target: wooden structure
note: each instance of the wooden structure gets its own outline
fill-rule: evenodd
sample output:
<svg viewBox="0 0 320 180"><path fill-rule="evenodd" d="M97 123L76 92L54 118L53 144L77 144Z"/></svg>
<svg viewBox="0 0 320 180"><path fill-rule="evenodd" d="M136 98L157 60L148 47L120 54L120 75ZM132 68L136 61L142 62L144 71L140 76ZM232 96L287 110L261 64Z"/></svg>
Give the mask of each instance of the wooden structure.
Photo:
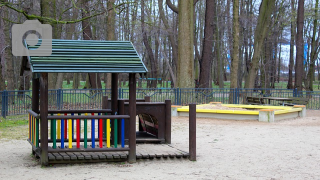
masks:
<svg viewBox="0 0 320 180"><path fill-rule="evenodd" d="M32 110L29 110L29 136L28 140L32 146L32 153L39 157L42 165L47 165L51 163L63 163L113 161L127 160L130 163L135 163L137 158L172 157L189 157L188 153L178 150L166 145L162 145L161 148L153 148L149 149L143 148L137 151L136 120L136 115L143 114L149 114L158 118L157 128L157 133L154 133L155 138L144 139L143 142L162 142L171 143L171 102L167 101L164 103L150 103L150 98L144 102L136 102L136 73L146 73L147 70L134 48L130 42L88 41L53 40L53 46L52 55L47 57L41 57L29 56L23 59L28 61L22 70L31 69L33 73L32 94ZM104 96L102 103L102 109L94 110L48 110L48 72L70 72L74 73L85 72L95 72L112 73L112 81L110 106L108 108L108 97ZM118 73L129 73L129 100L118 100ZM141 126L150 126L145 118L141 122ZM37 46L26 46L30 51ZM155 108L160 108L160 110L155 110ZM153 134L147 131L145 133Z"/></svg>
<svg viewBox="0 0 320 180"><path fill-rule="evenodd" d="M130 42L89 41L52 40L52 55L47 57L27 56L33 74L32 93L32 109L29 113L30 122L29 127L30 131L29 136L29 141L32 145L32 152L40 157L42 166L49 163L49 153L72 153L81 152L85 153L98 152L128 152L128 160L131 164L136 161L136 130L135 125L136 119L136 80L135 73L146 73L147 70L134 48ZM69 111L71 110L51 111L48 110L48 72L70 72L74 73L87 72L95 72L112 73L112 104L111 109L97 110ZM112 148L110 142L106 142L106 146L104 146L101 140L103 135L99 132L99 148L95 147L96 134L91 134L91 138L81 139L81 125L84 124L86 129L88 119L92 121L91 128L95 128L95 121L98 120L99 129L105 124L105 128L110 131L110 120L114 124L117 119L124 121L128 121L129 125L126 129L129 133L129 143L118 148L115 141ZM117 92L118 84L118 73L129 73L129 111L128 115L118 113L118 96ZM71 137L72 133L67 134L67 126L75 119L78 131L76 140ZM58 133L53 138L52 131L50 141L48 137L48 124L51 124L51 129L55 129L56 125L61 124L60 134ZM26 46L30 50L38 47L34 46ZM57 147L55 143L60 140L61 145ZM64 142L68 142L68 148L64 147ZM79 146L81 141L84 141L84 145ZM82 113L91 113L91 115L85 115ZM61 118L60 114L67 114ZM49 146L52 139L53 146ZM91 145L87 144L91 139ZM106 137L108 141L112 138ZM78 116L73 114L78 112ZM110 135L107 131L106 136Z"/></svg>

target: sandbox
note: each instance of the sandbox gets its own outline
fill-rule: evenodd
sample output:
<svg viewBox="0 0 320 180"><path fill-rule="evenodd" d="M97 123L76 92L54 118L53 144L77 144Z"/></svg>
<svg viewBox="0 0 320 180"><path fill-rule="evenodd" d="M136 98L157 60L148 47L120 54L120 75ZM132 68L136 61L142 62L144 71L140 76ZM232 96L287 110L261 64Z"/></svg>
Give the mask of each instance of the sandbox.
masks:
<svg viewBox="0 0 320 180"><path fill-rule="evenodd" d="M236 120L257 120L263 122L274 122L279 120L288 119L299 117L306 117L306 106L302 105L288 106L278 106L256 105L229 104L213 103L207 104L197 105L196 113L196 117L213 118L217 119ZM189 106L172 106L172 116L189 116Z"/></svg>

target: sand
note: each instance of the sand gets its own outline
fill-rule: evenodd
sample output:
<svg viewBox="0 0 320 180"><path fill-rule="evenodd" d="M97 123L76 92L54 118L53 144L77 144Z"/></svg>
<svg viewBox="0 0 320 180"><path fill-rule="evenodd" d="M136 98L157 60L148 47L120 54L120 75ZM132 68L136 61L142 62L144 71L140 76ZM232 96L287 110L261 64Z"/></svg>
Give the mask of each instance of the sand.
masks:
<svg viewBox="0 0 320 180"><path fill-rule="evenodd" d="M274 123L267 123L248 121L242 121L220 120L200 118L197 119L197 162L192 162L186 159L169 159L139 160L136 164L120 163L100 163L65 165L55 165L48 167L41 167L38 161L31 156L31 148L25 139L19 140L0 140L0 179L112 179L224 179L300 179L320 179L320 111L313 111L307 110L307 117L287 120ZM184 117L174 117L172 127L172 144L184 150L188 150L188 119Z"/></svg>

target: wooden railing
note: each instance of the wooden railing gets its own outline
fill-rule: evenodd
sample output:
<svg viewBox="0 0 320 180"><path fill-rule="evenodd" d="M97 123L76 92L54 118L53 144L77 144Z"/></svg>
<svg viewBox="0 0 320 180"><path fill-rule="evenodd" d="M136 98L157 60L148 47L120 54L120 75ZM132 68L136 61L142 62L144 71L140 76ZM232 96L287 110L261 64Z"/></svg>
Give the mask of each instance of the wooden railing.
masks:
<svg viewBox="0 0 320 180"><path fill-rule="evenodd" d="M129 147L125 145L124 136L125 128L125 121L131 117L127 115L107 115L112 111L109 109L101 109L99 110L49 110L47 119L49 124L48 133L48 152L85 152L118 151L129 151ZM33 111L29 111L29 142L33 144L36 148L39 147L39 142L41 137L39 137L39 115ZM111 127L111 122L113 122L113 127Z"/></svg>

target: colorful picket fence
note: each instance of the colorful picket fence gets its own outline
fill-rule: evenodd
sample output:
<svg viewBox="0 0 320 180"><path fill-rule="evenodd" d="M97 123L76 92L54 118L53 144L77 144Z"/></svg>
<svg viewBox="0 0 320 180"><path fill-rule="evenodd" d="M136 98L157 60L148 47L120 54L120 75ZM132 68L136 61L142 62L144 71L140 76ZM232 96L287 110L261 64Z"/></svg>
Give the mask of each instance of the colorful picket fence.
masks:
<svg viewBox="0 0 320 180"><path fill-rule="evenodd" d="M38 148L39 146L39 118L37 118L34 116L30 114L29 115L29 137L28 135L30 143L34 145L34 146Z"/></svg>
<svg viewBox="0 0 320 180"><path fill-rule="evenodd" d="M74 117L79 117L83 114L86 116L90 116L91 118L84 119L84 118L79 119L70 117L74 116L74 113L51 113L51 117L55 115L61 117L61 118L52 119L48 121L50 125L48 130L49 134L48 138L49 148L51 144L52 149L68 149L111 148L119 148L118 145L122 148L126 147L125 146L125 119L103 119L98 117L102 115L108 113L79 113ZM31 114L29 114L29 140L35 147L39 147L39 125L40 119L35 117ZM113 120L113 127L111 127L111 123ZM113 138L110 137L113 135ZM63 118L68 117L70 118Z"/></svg>

